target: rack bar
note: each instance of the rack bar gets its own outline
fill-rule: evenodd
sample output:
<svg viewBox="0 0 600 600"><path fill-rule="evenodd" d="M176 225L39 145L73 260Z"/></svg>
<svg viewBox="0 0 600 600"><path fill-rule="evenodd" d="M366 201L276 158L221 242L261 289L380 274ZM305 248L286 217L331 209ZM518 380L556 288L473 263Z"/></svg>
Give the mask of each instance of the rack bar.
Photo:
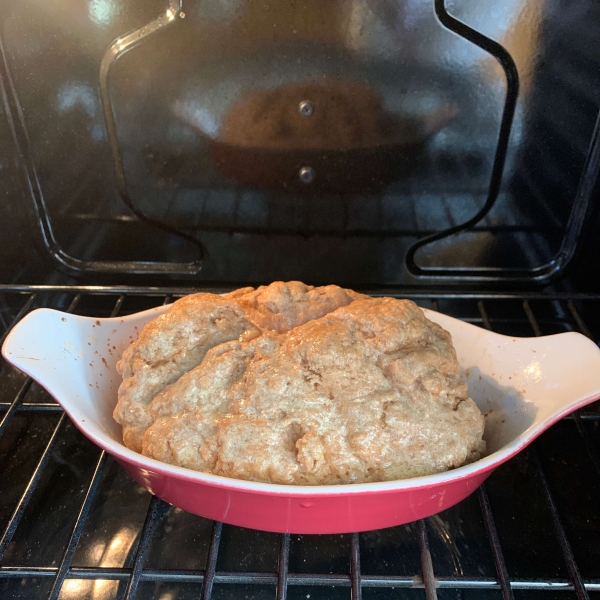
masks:
<svg viewBox="0 0 600 600"><path fill-rule="evenodd" d="M207 560L203 586L201 600L209 600L212 596L212 591L215 578L216 568L218 553L222 531L222 523L215 520L213 527Z"/></svg>
<svg viewBox="0 0 600 600"><path fill-rule="evenodd" d="M184 583L203 583L205 572L197 570L168 570L144 569L139 577L141 582ZM71 567L65 579L127 581L131 576L132 568ZM500 590L501 586L495 578L487 577L449 577L437 577L438 589L451 589ZM344 587L351 587L350 575L340 574L290 574L287 585L325 587L336 585ZM246 584L277 585L278 573L228 572L215 572L214 582L221 584ZM513 590L540 590L573 591L574 587L572 581L560 579L521 579L510 580L510 585ZM2 566L0 570L0 579L44 578L55 578L58 567L16 566ZM375 588L387 588L392 587L406 589L420 587L412 576L370 576L362 575L361 580L362 587ZM600 592L600 578L584 580L585 589L589 592Z"/></svg>
<svg viewBox="0 0 600 600"><path fill-rule="evenodd" d="M67 421L64 412L58 422L31 477L25 490L15 508L0 540L0 563L9 544L38 483L45 468L48 462L62 426Z"/></svg>
<svg viewBox="0 0 600 600"><path fill-rule="evenodd" d="M414 259L417 250L433 242L472 228L485 218L493 207L499 194L511 130L519 92L519 77L517 68L511 55L502 45L457 19L448 12L445 0L433 0L436 17L445 28L482 49L497 60L502 67L506 80L506 90L502 115L486 200L483 206L473 216L463 223L449 227L445 230L420 239L406 251L405 262L408 272L415 276L446 277L454 277L460 280L476 279L486 279L485 273L494 272L494 269L478 268L451 268L419 267ZM491 280L501 280L501 277L492 275Z"/></svg>
<svg viewBox="0 0 600 600"><path fill-rule="evenodd" d="M429 548L427 531L424 518L418 521L420 554L421 560L423 582L425 590L425 595L427 600L437 600L437 582L434 573L431 556Z"/></svg>
<svg viewBox="0 0 600 600"><path fill-rule="evenodd" d="M362 588L360 562L360 547L359 534L353 532L351 542L350 570L351 588L351 596L352 600L362 600Z"/></svg>
<svg viewBox="0 0 600 600"><path fill-rule="evenodd" d="M62 586L69 569L78 543L84 528L85 523L100 483L103 468L106 462L107 456L103 450L101 453L91 480L68 543L60 563L48 600L57 600L61 591Z"/></svg>
<svg viewBox="0 0 600 600"><path fill-rule="evenodd" d="M113 318L117 316L121 310L123 303L125 299L125 295L124 294L120 294L111 312L110 317Z"/></svg>
<svg viewBox="0 0 600 600"><path fill-rule="evenodd" d="M483 303L483 300L478 300L477 303L478 310L481 316L482 321L484 326L487 330L492 331L492 327L490 321L488 317L487 312Z"/></svg>
<svg viewBox="0 0 600 600"><path fill-rule="evenodd" d="M0 336L0 348L8 335L12 329L30 310L33 304L37 298L37 294L32 293L17 314L7 329Z"/></svg>
<svg viewBox="0 0 600 600"><path fill-rule="evenodd" d="M497 531L494 518L491 509L484 482L480 487L478 491L479 498L487 533L489 538L502 595L503 600L514 600L514 595L512 591L507 568Z"/></svg>
<svg viewBox="0 0 600 600"><path fill-rule="evenodd" d="M573 302L570 298L567 302L567 306L573 318L577 324L581 332L593 341L595 340L591 332L580 315Z"/></svg>
<svg viewBox="0 0 600 600"><path fill-rule="evenodd" d="M202 267L205 250L204 245L192 235L147 214L135 205L129 194L123 158L118 138L116 119L110 92L109 77L113 65L126 52L144 42L147 37L175 22L181 10L181 0L168 0L168 11L159 15L151 21L119 37L107 48L100 63L99 78L100 97L103 110L106 130L114 164L116 188L124 204L139 220L188 242L197 247L198 258L192 262L112 261L88 261L71 258L71 269L78 271L91 271L154 274L168 273L175 274L198 274Z"/></svg>
<svg viewBox="0 0 600 600"><path fill-rule="evenodd" d="M94 295L121 294L137 296L154 296L163 298L167 294L178 297L201 291L213 293L227 292L238 287L261 285L266 282L260 282L233 281L225 284L210 282L197 287L137 286L116 285L112 286L58 285L0 284L0 293L35 293L52 292L75 293L79 292ZM507 292L488 291L472 292L458 292L430 289L417 291L398 286L360 287L361 292L375 296L388 295L405 298L429 300L433 297L441 299L485 300L489 299L504 300L524 299L547 300L583 300L600 300L600 294L596 293L546 292L531 292L527 291Z"/></svg>
<svg viewBox="0 0 600 600"><path fill-rule="evenodd" d="M125 593L124 600L134 600L139 582L141 578L144 562L154 529L158 520L165 514L168 509L169 505L157 497L152 496L143 527L140 534L140 538L133 562L133 567L131 570Z"/></svg>
<svg viewBox="0 0 600 600"><path fill-rule="evenodd" d="M534 444L529 451L530 456L542 488L542 492L551 512L552 521L566 564L573 586L576 595L579 600L589 600L589 596L584 583L581 577L573 552L569 543L553 497Z"/></svg>
<svg viewBox="0 0 600 600"><path fill-rule="evenodd" d="M276 600L287 600L288 572L289 568L290 534L282 534L281 537L279 558L278 565L278 574L277 591Z"/></svg>
<svg viewBox="0 0 600 600"><path fill-rule="evenodd" d="M32 382L31 378L27 377L23 385L10 405L0 423L0 436L2 435L12 420L20 405L23 399L31 387ZM37 298L37 294L31 294L25 303L21 308L6 330L0 337L0 349L10 332L14 327L31 309L34 303Z"/></svg>
<svg viewBox="0 0 600 600"><path fill-rule="evenodd" d="M525 312L529 322L536 337L542 336L542 332L540 328L536 318L531 308L528 300L524 300L522 304L523 308Z"/></svg>
<svg viewBox="0 0 600 600"><path fill-rule="evenodd" d="M591 439L582 421L582 416L577 412L573 412L572 417L584 444L585 449L597 472L600 476L600 459Z"/></svg>
<svg viewBox="0 0 600 600"><path fill-rule="evenodd" d="M15 412L62 412L62 408L56 403L36 403L20 402L15 408ZM12 402L2 402L0 405L0 412L9 410L13 404ZM0 433L1 431L1 423L0 425Z"/></svg>
<svg viewBox="0 0 600 600"><path fill-rule="evenodd" d="M0 436L4 433L13 418L15 413L18 412L24 398L32 385L33 381L30 377L27 377L12 403L7 403L7 409L0 423Z"/></svg>

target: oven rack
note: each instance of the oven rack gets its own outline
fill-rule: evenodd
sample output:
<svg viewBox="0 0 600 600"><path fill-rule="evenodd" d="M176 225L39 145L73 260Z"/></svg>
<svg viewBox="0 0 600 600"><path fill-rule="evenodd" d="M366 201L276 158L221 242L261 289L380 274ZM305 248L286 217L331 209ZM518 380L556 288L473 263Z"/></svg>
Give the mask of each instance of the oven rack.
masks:
<svg viewBox="0 0 600 600"><path fill-rule="evenodd" d="M318 260L318 253L327 254L340 266L329 265L330 271L351 272L340 276L349 282L361 277L363 285L379 280L396 285L415 282L407 276L401 263L408 248L419 239L460 223L485 202L486 187L481 175L490 166L470 156L450 156L437 153L431 160L431 164L382 194L364 193L359 195L279 193L228 185L222 181L183 179L180 186L169 184L157 166L146 178L147 183L131 190L135 203L142 212L202 241L207 251L204 280L229 282L243 276L238 265L247 263L250 253L256 280L267 277L264 265L289 271L289 262L284 268L277 257L305 251L308 265ZM491 211L466 233L447 241L429 246L424 261L428 264L451 264L454 259L467 264L484 256L497 268L516 264L527 267L543 264L557 251L564 233L564 219L543 195L530 191L526 200L519 194L503 189ZM115 247L128 234L139 241L121 255L143 255L140 250L151 236L147 226L128 211L116 193L91 174L74 193L53 209L57 234L72 254L88 259L113 256ZM382 272L378 278L355 272L338 257L341 244L348 244L347 252L357 255L357 262L371 259ZM194 255L192 246L172 244L164 237L164 246L153 244L146 252L153 257L160 247L161 260L174 253L189 257ZM296 278L305 279L304 266L295 266Z"/></svg>
<svg viewBox="0 0 600 600"><path fill-rule="evenodd" d="M145 568L145 561L154 530L169 509L168 504L152 496L130 565L123 567L77 567L72 562L94 499L101 485L103 472L112 458L101 451L65 547L56 566L7 565L3 561L6 552L48 464L58 438L69 419L54 401L30 402L27 397L32 385L31 379L25 377L13 399L0 398L0 437L5 434L15 416L20 413L55 413L60 416L8 521L0 530L0 587L7 579L53 581L46 597L57 600L65 582L71 580L108 580L122 582L117 598L133 600L142 582L184 582L198 584L200 598L211 599L214 584L243 584L253 586L273 586L277 599L285 599L293 586L338 587L351 588L351 598L362 598L363 590L378 588L421 588L428 600L437 598L438 590L473 591L499 590L504 600L512 599L516 590L559 591L573 592L578 599L589 598L589 592L600 592L600 568L594 577L583 577L567 534L561 514L535 442L526 452L540 493L551 517L550 527L555 542L560 549L568 577L556 578L510 577L486 484L478 490L479 507L496 569L496 576L442 576L436 573L430 550L427 519L418 522L416 534L422 569L411 576L369 575L361 571L361 539L358 533L351 535L348 573L290 573L290 534L280 535L277 572L250 572L217 570L223 523L213 522L206 564L196 570ZM491 330L519 329L522 335L539 335L559 331L579 331L597 342L600 334L600 320L593 317L600 305L600 295L560 293L461 293L441 292L400 294L371 289L373 295L388 295L411 298L423 306L451 313ZM0 345L12 327L29 312L40 305L85 314L90 311L81 307L91 298L102 298L113 307L106 310L111 316L139 310L139 301L146 307L159 305L196 290L187 288L16 285L0 285ZM592 405L566 418L574 423L594 471L588 476L600 478L600 460L593 437L586 425L600 422L600 409ZM511 307L501 317L495 309L497 302ZM464 309L467 304L476 311L467 316ZM202 291L222 291L217 289L202 288Z"/></svg>
<svg viewBox="0 0 600 600"><path fill-rule="evenodd" d="M315 236L342 239L350 237L403 237L412 240L435 234L442 227L455 227L485 201L486 190L480 174L489 167L485 162L466 157L436 155L428 168L412 175L408 181L392 187L383 194L365 193L358 195L285 193L243 189L215 179L199 180L183 179L183 185L168 184L160 169L154 168L147 179L153 183L135 189L132 194L139 210L156 220L200 237L209 232L266 236ZM549 235L563 236L564 224L545 198L533 189L525 207L513 194L506 191L500 192L494 209L469 230L478 232ZM140 221L131 214L114 191L108 188L98 196L98 181L90 176L82 180L80 188L56 208L57 222L85 224L122 223ZM547 260L548 254L540 254L538 261Z"/></svg>

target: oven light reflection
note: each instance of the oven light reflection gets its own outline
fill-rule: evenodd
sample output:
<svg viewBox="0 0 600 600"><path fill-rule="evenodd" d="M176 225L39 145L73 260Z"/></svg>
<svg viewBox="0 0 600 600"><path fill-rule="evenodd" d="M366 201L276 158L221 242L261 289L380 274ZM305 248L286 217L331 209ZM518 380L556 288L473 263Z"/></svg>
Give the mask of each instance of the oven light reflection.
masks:
<svg viewBox="0 0 600 600"><path fill-rule="evenodd" d="M91 582L84 580L69 579L64 581L61 592L60 598L63 599L80 598L82 593L84 593L84 589L89 586Z"/></svg>
<svg viewBox="0 0 600 600"><path fill-rule="evenodd" d="M542 371L540 363L537 361L532 361L528 366L523 369L523 373L526 383L536 383L540 381L542 376Z"/></svg>
<svg viewBox="0 0 600 600"><path fill-rule="evenodd" d="M88 6L89 16L92 21L97 24L106 26L106 25L110 24L119 11L117 4L114 0L91 0Z"/></svg>
<svg viewBox="0 0 600 600"><path fill-rule="evenodd" d="M89 551L88 558L91 564L106 568L123 566L136 538L136 532L128 528L121 528L111 540L96 543ZM112 580L87 580L67 579L63 584L59 600L106 600L114 597L120 582Z"/></svg>
<svg viewBox="0 0 600 600"><path fill-rule="evenodd" d="M57 93L57 108L60 113L67 113L77 109L82 110L92 119L97 113L97 103L94 90L88 83L75 80L70 80L61 85Z"/></svg>

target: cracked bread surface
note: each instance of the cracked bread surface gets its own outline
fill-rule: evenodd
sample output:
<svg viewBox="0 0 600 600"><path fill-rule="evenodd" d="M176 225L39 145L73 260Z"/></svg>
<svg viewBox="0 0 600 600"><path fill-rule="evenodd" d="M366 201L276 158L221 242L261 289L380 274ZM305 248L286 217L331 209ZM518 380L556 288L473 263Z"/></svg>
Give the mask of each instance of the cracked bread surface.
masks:
<svg viewBox="0 0 600 600"><path fill-rule="evenodd" d="M196 352L190 342L185 351L195 358L176 362L176 367L159 374L160 386L136 381L131 356L152 345L149 338L161 336L162 323L150 322L140 336L143 349L126 351L119 369L125 378L114 418L120 419L127 404L143 404L143 420L135 424L136 411L125 426L136 428L135 446L123 431L125 444L149 457L183 467L233 478L283 484L316 485L384 481L437 473L476 460L486 448L482 440L484 417L467 393L449 333L428 319L412 301L389 298L372 298L333 286L314 288L297 282L280 283L215 298L214 307L207 311L207 298L197 298L204 317L196 316L191 321L210 325ZM168 324L173 328L172 320L193 318L174 304ZM218 332L211 314L227 320ZM176 344L171 331L166 346L172 353Z"/></svg>
<svg viewBox="0 0 600 600"><path fill-rule="evenodd" d="M238 339L250 339L267 330L285 331L346 304L361 295L335 286L314 287L293 281L288 283L276 282L268 286L242 288L223 295L204 293L193 294L176 301L165 313L145 326L137 339L123 354L117 365L117 371L124 379L118 390L118 402L113 414L116 421L123 426L124 445L136 451L141 452L144 432L154 422L148 408L154 396L202 361L208 350L223 343Z"/></svg>

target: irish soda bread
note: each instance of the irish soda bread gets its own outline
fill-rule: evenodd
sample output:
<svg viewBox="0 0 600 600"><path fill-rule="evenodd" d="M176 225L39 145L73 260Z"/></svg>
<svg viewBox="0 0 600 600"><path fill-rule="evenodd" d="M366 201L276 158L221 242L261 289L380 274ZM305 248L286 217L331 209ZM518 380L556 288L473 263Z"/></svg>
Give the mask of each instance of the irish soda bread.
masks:
<svg viewBox="0 0 600 600"><path fill-rule="evenodd" d="M312 485L384 481L440 472L479 458L485 447L482 437L485 419L468 395L448 332L429 320L412 301L387 298L373 298L334 286L314 287L297 282L278 282L256 289L246 288L224 295L198 293L176 301L167 312L147 325L116 366L123 378L114 417L123 427L124 445L147 456L186 468L235 478L274 483Z"/></svg>

